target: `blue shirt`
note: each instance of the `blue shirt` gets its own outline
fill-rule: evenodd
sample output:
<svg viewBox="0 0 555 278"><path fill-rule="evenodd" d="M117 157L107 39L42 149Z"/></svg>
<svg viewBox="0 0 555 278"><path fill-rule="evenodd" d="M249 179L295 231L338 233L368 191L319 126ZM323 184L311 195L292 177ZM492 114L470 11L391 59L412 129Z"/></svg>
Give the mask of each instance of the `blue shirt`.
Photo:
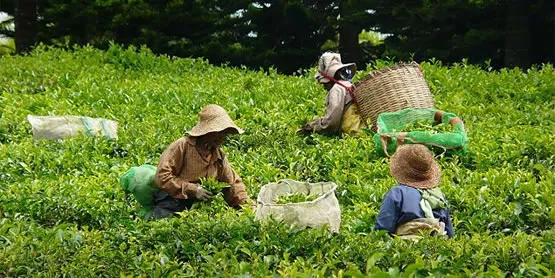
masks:
<svg viewBox="0 0 555 278"><path fill-rule="evenodd" d="M397 226L417 218L425 218L424 213L420 207L420 202L422 198L420 192L416 189L402 184L394 187L385 195L384 200L381 206L374 229L377 230L386 230L391 234L393 234ZM444 209L436 209L432 210L434 217L445 224L445 229L449 237L453 237L453 227L448 208Z"/></svg>

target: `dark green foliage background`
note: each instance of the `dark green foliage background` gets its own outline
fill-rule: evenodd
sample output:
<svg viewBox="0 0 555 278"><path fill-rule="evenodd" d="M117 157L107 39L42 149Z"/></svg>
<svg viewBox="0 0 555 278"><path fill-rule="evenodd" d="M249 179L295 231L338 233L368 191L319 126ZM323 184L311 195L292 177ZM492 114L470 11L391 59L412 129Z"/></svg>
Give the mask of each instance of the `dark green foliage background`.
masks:
<svg viewBox="0 0 555 278"><path fill-rule="evenodd" d="M42 0L35 3L38 17L36 42L59 46L88 45L108 49L110 42L127 45L146 45L155 53L184 57L202 57L217 65L224 63L237 66L244 65L252 69L273 67L281 73L290 74L314 64L323 51L330 50L341 53L344 62L356 62L359 66L377 59L411 60L422 61L435 58L446 63L458 62L464 58L471 64L487 64L497 68L518 66L522 68L555 61L554 31L555 25L554 2L546 0L514 1L502 0L452 0L448 1L380 0L277 0L269 1L247 0L205 0L201 1L169 0L160 1L156 0ZM360 42L357 38L363 29L376 31L386 36L383 44ZM0 0L0 11L15 16L15 3L23 1ZM6 21L0 24L0 33L14 37L14 32L1 27L8 25Z"/></svg>
<svg viewBox="0 0 555 278"><path fill-rule="evenodd" d="M470 140L468 156L438 158L443 171L442 188L451 203L456 236L448 241L432 238L410 243L371 230L383 196L396 182L389 176L388 159L377 156L371 136L351 137L295 136L296 127L324 111L325 91L314 82L312 69L299 76L284 76L271 69L266 72L227 67L215 67L202 60L180 59L154 55L148 50L112 46L106 52L86 47L70 51L40 47L28 56L4 56L0 60L0 276L151 276L155 277L188 276L263 276L267 275L361 277L373 274L377 277L436 276L551 276L555 271L555 220L553 178L555 141L554 118L555 75L551 64L525 71L513 70L488 71L462 63L446 67L435 61L422 63L423 72L434 94L438 108L455 113L465 121ZM342 208L341 234L331 236L326 229L295 231L277 223L261 224L254 221L253 210L236 211L217 204L183 213L181 218L147 222L137 218L138 204L119 189L118 179L128 168L145 163L156 164L164 148L197 123L199 109L210 102L222 105L246 132L227 141L224 150L233 166L243 178L251 198L255 199L262 185L284 178L312 181L333 181L340 185L336 193ZM82 115L117 120L119 140L112 143L103 138L76 137L63 142L33 141L26 115ZM388 62L378 61L356 76L360 79L366 72L386 66Z"/></svg>

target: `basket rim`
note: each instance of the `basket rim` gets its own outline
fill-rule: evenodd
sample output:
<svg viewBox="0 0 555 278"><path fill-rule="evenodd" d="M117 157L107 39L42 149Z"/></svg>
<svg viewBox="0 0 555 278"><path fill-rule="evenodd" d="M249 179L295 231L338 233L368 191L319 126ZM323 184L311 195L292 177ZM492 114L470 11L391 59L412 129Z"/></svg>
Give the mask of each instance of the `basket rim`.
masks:
<svg viewBox="0 0 555 278"><path fill-rule="evenodd" d="M365 77L355 82L354 86L356 87L361 84L371 79L376 78L379 76L384 74L390 71L402 68L411 67L415 67L419 70L421 71L421 69L419 63L418 63L414 61L410 62L404 62L398 63L394 65L383 68L379 70L368 73Z"/></svg>

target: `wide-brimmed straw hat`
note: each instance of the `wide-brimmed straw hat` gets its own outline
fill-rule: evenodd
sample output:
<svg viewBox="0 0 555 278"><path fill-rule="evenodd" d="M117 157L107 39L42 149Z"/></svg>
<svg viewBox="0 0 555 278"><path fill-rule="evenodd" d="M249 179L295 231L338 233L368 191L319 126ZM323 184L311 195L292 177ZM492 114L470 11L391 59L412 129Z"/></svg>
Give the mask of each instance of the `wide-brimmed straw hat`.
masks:
<svg viewBox="0 0 555 278"><path fill-rule="evenodd" d="M440 184L441 178L441 172L439 166L431 152L426 146L419 144L411 144L399 146L390 161L390 174L396 179L398 183L407 185L412 187L424 189L433 188Z"/></svg>
<svg viewBox="0 0 555 278"><path fill-rule="evenodd" d="M349 67L354 75L356 71L356 63L350 63L344 64L341 62L341 58L340 54L335 53L331 52L326 52L320 56L317 71L315 75L315 79L320 83L327 83L332 81L328 78L324 76L326 75L333 78L336 72L340 69L345 67Z"/></svg>
<svg viewBox="0 0 555 278"><path fill-rule="evenodd" d="M199 121L196 126L192 128L189 132L186 132L191 136L201 136L211 132L219 132L227 129L231 129L237 133L241 134L243 131L242 129L235 125L233 121L227 113L220 105L211 104L206 106L200 111L199 116Z"/></svg>

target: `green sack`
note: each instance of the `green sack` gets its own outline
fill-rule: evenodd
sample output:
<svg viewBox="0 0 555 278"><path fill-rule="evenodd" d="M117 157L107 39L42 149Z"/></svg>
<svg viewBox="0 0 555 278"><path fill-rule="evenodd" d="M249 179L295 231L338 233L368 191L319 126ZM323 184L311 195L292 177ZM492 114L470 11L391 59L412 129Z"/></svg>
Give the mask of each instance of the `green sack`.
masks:
<svg viewBox="0 0 555 278"><path fill-rule="evenodd" d="M119 181L122 188L125 192L133 194L136 200L140 203L142 207L139 213L143 217L152 210L153 194L160 189L154 185L154 179L156 172L156 166L145 164L140 166L131 168L121 176Z"/></svg>
<svg viewBox="0 0 555 278"><path fill-rule="evenodd" d="M388 113L382 113L378 116L377 123L377 132L373 137L376 148L378 153L383 156L389 156L394 153L398 145L405 144L422 144L426 145L434 150L438 150L445 153L451 153L464 154L467 150L468 141L463 122L454 114L435 109L414 109L410 108ZM443 131L434 133L433 130L426 131L415 130L411 130L411 125L417 122L425 122L431 127L443 124L449 126L448 132Z"/></svg>

